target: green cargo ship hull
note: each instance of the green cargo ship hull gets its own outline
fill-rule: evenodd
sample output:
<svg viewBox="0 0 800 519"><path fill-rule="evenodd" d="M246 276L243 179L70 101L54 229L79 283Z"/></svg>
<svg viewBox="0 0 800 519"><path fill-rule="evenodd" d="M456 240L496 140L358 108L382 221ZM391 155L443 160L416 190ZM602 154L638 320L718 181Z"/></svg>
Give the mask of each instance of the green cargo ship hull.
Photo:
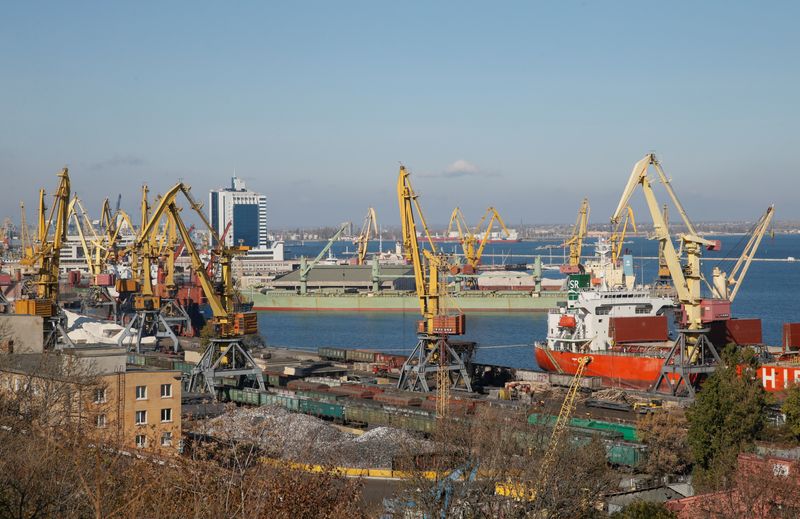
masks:
<svg viewBox="0 0 800 519"><path fill-rule="evenodd" d="M419 302L416 294L411 292L395 293L388 292L374 293L330 293L320 292L303 295L284 291L250 292L245 291L243 295L253 301L253 310L284 311L340 311L403 312L419 313ZM538 293L522 292L476 292L450 295L449 303L465 312L524 312L539 311L544 312L567 300L567 293L559 291L543 291Z"/></svg>

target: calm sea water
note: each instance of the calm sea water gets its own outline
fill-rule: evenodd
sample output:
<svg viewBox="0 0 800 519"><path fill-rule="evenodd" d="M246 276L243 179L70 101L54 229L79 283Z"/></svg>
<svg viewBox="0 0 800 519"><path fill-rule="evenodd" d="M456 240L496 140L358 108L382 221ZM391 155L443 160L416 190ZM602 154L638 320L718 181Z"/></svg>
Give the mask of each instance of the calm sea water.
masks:
<svg viewBox="0 0 800 519"><path fill-rule="evenodd" d="M415 324L419 318L417 314L374 313L260 312L259 327L267 343L271 345L314 350L321 345L349 348L364 348L395 353L410 353L416 341ZM780 345L782 323L800 321L797 298L800 293L800 262L765 262L753 261L733 306L734 317L762 317L765 343ZM497 315L470 313L467 318L467 333L465 339L479 343L478 361L522 368L536 368L532 347L533 340L543 340L546 332L546 315L542 313ZM484 263L513 263L531 262L534 254L542 254L544 262L563 263L562 249L536 250L540 246L555 242L525 242L509 244L487 245ZM757 254L758 258L785 259L790 256L800 259L800 235L778 235L773 238L765 237ZM728 272L734 263L726 258L737 258L747 239L740 236L722 236L722 251L704 253L704 268L709 280L712 267L717 265ZM657 256L657 242L634 237L625 247L636 257ZM655 278L658 263L653 260L637 259L635 265L637 279L647 281ZM289 244L290 254L315 257L325 243ZM346 250L352 251L354 246L340 241L331 248L337 257L347 257ZM584 255L594 253L591 243L584 247ZM546 272L547 277L559 277L558 272ZM445 245L446 252L454 250L454 245ZM370 250L378 250L376 242L370 245Z"/></svg>

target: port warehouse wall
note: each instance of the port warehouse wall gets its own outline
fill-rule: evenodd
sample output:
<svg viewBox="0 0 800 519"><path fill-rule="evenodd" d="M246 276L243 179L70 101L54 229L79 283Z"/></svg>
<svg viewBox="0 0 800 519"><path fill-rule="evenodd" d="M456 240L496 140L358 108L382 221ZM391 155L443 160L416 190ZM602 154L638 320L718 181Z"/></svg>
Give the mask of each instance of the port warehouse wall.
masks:
<svg viewBox="0 0 800 519"><path fill-rule="evenodd" d="M292 382L282 375L270 374L267 378L270 385L277 388L281 393L231 387L223 387L217 396L238 404L257 406L275 405L293 411L345 424L363 424L371 427L386 426L410 430L426 434L433 433L437 424L434 410L418 407L412 402L409 406L386 404L379 402L357 401L353 396L365 396L372 401L376 394L349 390L344 394L331 393L338 388L323 390L324 384L306 384L306 389L291 390L280 387ZM574 417L570 423L572 445L584 445L591 441L592 437L599 436L605 445L608 461L613 464L633 467L643 458L645 447L637 442L636 426ZM195 364L176 359L129 353L127 359L129 364L181 371L187 378ZM454 399L454 414L458 414L460 419L473 419L469 416L475 408L462 404L466 401ZM528 424L549 426L556 421L556 416L533 414L528 417ZM432 400L420 400L421 404L436 403ZM308 388L316 386L316 390Z"/></svg>

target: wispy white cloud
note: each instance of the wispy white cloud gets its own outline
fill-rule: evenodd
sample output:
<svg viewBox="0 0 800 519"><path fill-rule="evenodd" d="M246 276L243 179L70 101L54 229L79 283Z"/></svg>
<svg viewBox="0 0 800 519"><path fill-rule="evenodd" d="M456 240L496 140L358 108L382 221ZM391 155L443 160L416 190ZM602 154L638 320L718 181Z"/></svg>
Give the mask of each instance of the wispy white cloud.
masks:
<svg viewBox="0 0 800 519"><path fill-rule="evenodd" d="M488 172L483 170L474 164L464 159L458 159L450 164L442 171L438 173L433 173L423 174L419 176L434 178L450 178L473 177L479 176L486 177L496 177L501 175L493 172Z"/></svg>

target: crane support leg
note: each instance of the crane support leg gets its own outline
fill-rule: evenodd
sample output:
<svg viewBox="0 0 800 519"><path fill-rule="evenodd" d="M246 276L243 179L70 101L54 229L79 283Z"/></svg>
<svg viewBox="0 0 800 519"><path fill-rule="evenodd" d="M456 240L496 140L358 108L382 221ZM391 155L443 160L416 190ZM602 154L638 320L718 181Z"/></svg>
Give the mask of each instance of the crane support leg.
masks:
<svg viewBox="0 0 800 519"><path fill-rule="evenodd" d="M472 391L471 381L465 362L471 361L471 355L465 359L444 337L422 335L419 339L414 349L403 365L398 383L398 389L410 391L430 392L435 385L430 382L437 380L437 374L440 370L446 373L446 380L450 380L450 389ZM445 352L444 357L448 362L443 365L439 365L440 352Z"/></svg>
<svg viewBox="0 0 800 519"><path fill-rule="evenodd" d="M712 373L721 362L718 352L707 336L708 329L700 329L698 330L681 330L679 335L665 360L658 378L649 391L656 393L662 393L667 392L673 396L683 394L693 399L700 382Z"/></svg>
<svg viewBox="0 0 800 519"><path fill-rule="evenodd" d="M212 339L196 367L191 371L188 387L188 392L207 392L217 397L217 388L222 386L224 378L237 378L237 387L253 387L253 382L260 391L265 389L262 370L258 367L249 352L241 343L239 339Z"/></svg>
<svg viewBox="0 0 800 519"><path fill-rule="evenodd" d="M117 340L118 346L123 347L127 342L130 350L131 349L138 353L141 353L142 339L146 337L155 337L157 342L161 339L170 339L175 352L179 351L179 341L172 329L170 324L161 312L157 310L144 310L136 312L120 334ZM135 340L131 343L130 338L135 335Z"/></svg>
<svg viewBox="0 0 800 519"><path fill-rule="evenodd" d="M73 348L76 346L69 337L66 328L66 317L60 312L55 316L45 319L43 323L44 331L44 339L43 346L45 350L61 350L65 348Z"/></svg>

